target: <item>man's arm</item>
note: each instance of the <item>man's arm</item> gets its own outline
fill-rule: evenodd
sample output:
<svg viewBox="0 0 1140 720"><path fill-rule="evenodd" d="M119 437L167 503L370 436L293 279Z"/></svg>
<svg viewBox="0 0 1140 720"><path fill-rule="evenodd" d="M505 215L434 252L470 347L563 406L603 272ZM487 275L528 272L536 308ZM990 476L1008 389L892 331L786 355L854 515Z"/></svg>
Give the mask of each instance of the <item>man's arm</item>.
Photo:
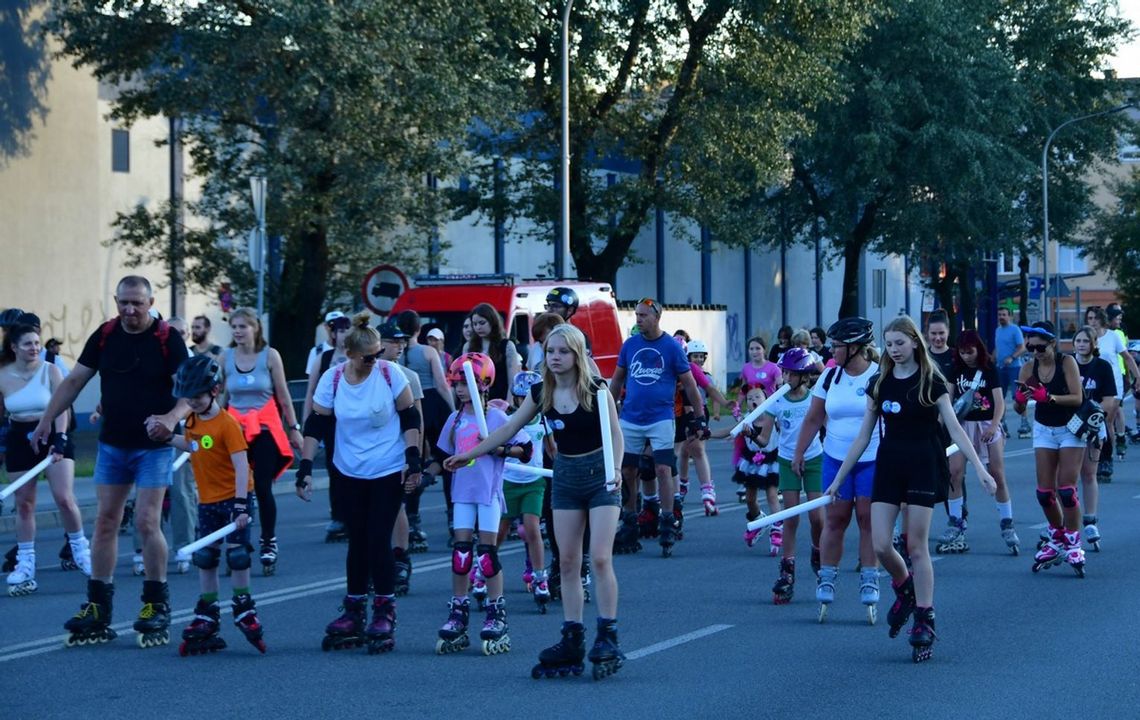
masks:
<svg viewBox="0 0 1140 720"><path fill-rule="evenodd" d="M84 387L96 375L96 370L77 363L70 373L59 385L52 395L47 408L33 432L31 443L32 447L36 449L47 444L51 432L52 422L72 405Z"/></svg>

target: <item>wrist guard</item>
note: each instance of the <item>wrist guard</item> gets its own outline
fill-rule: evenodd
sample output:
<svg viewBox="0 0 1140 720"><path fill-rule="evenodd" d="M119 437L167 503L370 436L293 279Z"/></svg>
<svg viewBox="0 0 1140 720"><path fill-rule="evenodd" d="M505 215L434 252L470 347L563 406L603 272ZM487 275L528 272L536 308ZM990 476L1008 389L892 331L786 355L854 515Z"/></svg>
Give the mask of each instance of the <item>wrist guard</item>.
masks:
<svg viewBox="0 0 1140 720"><path fill-rule="evenodd" d="M249 497L235 498L232 500L232 507L231 520L236 520L241 514L249 515Z"/></svg>
<svg viewBox="0 0 1140 720"><path fill-rule="evenodd" d="M295 487L302 488L308 487L311 483L308 479L312 474L312 468L313 464L312 460L306 459L302 459L300 462L300 466L296 474Z"/></svg>
<svg viewBox="0 0 1140 720"><path fill-rule="evenodd" d="M422 472L422 461L420 449L417 447L405 447L405 461L407 465L407 474L418 474Z"/></svg>

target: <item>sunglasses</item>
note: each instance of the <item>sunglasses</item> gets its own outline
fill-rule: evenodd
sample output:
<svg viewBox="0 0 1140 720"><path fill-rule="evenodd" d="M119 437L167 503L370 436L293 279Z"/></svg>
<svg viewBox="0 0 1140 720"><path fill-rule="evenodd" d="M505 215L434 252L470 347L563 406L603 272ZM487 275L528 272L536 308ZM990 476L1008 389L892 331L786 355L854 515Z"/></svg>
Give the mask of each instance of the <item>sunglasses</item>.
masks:
<svg viewBox="0 0 1140 720"><path fill-rule="evenodd" d="M661 315L661 305L656 299L649 297L644 297L638 301L638 305L643 304L649 306L656 314Z"/></svg>
<svg viewBox="0 0 1140 720"><path fill-rule="evenodd" d="M382 352L378 352L373 354L363 355L361 357L362 362L367 363L372 363L376 361L382 354Z"/></svg>
<svg viewBox="0 0 1140 720"><path fill-rule="evenodd" d="M1026 349L1030 351L1039 353L1044 352L1048 349L1049 345L1047 344L1026 344Z"/></svg>

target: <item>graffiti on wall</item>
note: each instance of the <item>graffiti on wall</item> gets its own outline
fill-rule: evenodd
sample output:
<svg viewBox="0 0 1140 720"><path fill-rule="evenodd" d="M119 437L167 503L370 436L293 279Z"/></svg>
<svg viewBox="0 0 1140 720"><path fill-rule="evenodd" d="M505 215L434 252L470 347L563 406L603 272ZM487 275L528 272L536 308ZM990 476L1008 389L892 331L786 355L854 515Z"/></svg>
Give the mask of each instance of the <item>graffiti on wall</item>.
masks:
<svg viewBox="0 0 1140 720"><path fill-rule="evenodd" d="M743 362L744 358L744 351L743 344L744 340L741 336L741 325L738 313L733 312L726 315L726 333L727 359L730 363Z"/></svg>
<svg viewBox="0 0 1140 720"><path fill-rule="evenodd" d="M77 309L70 305L64 305L60 313L52 312L40 317L43 325L41 340L46 343L49 338L61 339L60 355L72 363L78 358L87 339L108 316L107 310L102 303L85 302Z"/></svg>

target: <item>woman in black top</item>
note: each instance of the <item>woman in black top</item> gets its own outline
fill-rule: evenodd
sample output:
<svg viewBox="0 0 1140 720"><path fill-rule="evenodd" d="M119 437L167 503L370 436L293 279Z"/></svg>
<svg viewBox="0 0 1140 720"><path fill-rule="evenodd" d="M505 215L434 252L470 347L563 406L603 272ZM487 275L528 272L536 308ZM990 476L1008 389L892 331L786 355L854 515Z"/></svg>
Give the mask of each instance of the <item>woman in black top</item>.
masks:
<svg viewBox="0 0 1140 720"><path fill-rule="evenodd" d="M892 320L884 330L885 352L879 374L869 382L867 409L861 428L827 493L834 497L870 442L875 423L883 422L882 438L877 452L872 501L872 542L883 568L891 574L896 599L888 614L889 636L895 637L913 611L915 622L910 637L915 663L929 659L934 638L933 571L927 542L935 503L943 501L949 477L945 451L938 428L940 419L974 468L985 491L993 495L995 483L954 414L946 385L934 366L914 321L903 315ZM891 543L893 530L902 503L908 504L904 527L914 575Z"/></svg>
<svg viewBox="0 0 1140 720"><path fill-rule="evenodd" d="M953 371L956 354L948 344L949 334L949 322L945 310L937 310L930 315L927 321L926 339L928 343L928 349L931 360L935 362L944 377L949 378Z"/></svg>
<svg viewBox="0 0 1140 720"><path fill-rule="evenodd" d="M1114 395L1115 379L1111 365L1099 355L1096 329L1085 325L1074 335L1073 345L1084 392L1089 399L1100 404L1107 418L1110 407L1115 407L1118 398ZM1084 453L1080 471L1084 504L1082 520L1084 541L1098 551L1101 537L1097 524L1098 496L1099 492L1097 472L1102 442L1107 439L1107 428L1102 426L1097 438L1090 440Z"/></svg>
<svg viewBox="0 0 1140 720"><path fill-rule="evenodd" d="M999 513L1001 534L1012 554L1018 554L1019 539L1014 529L1011 498L1004 475L1004 435L1000 427L1005 409L999 374L983 341L976 331L966 330L960 334L955 353L957 360L948 378L954 391L956 413L979 458L986 464L996 483L996 500ZM936 552L961 552L969 549L965 539L966 522L963 516L963 484L966 468L966 458L958 452L948 459L951 481L948 500L950 520L949 528L936 547Z"/></svg>
<svg viewBox="0 0 1140 720"><path fill-rule="evenodd" d="M561 576L574 579L580 575L582 541L587 519L591 529L590 550L596 582L599 614L597 639L590 653L596 677L615 671L623 659L616 638L617 583L612 564L613 543L620 511L620 467L604 467L599 411L609 414L614 462L621 462L623 444L616 407L607 390L602 393L606 406L598 409L596 402L602 381L590 375L584 334L571 324L556 325L545 338L543 382L532 386L531 391L507 423L472 450L447 459L444 466L453 470L507 442L540 412L552 430L558 450L553 463L552 502L555 535L560 549ZM583 600L581 585L571 582L562 585L564 619L561 642L540 654L540 665L534 669L534 676L581 672L584 651Z"/></svg>
<svg viewBox="0 0 1140 720"><path fill-rule="evenodd" d="M502 319L493 306L484 302L474 307L468 317L471 323L472 335L464 347L464 352L480 352L490 356L495 367L495 380L488 394L488 399L500 399L510 402L509 389L509 380L522 370L522 364L516 346L506 336Z"/></svg>
<svg viewBox="0 0 1140 720"><path fill-rule="evenodd" d="M769 362L777 362L780 356L789 349L791 348L791 340L793 333L793 327L786 325L778 329L777 340L769 349L768 358Z"/></svg>
<svg viewBox="0 0 1140 720"><path fill-rule="evenodd" d="M1034 442L1037 482L1037 496L1049 525L1050 540L1041 547L1035 557L1034 572L1067 560L1083 578L1084 555L1081 545L1080 523L1081 517L1076 484L1087 444L1078 438L1066 426L1084 399L1078 365L1074 358L1057 352L1054 326L1048 321L1040 321L1029 327L1022 327L1026 348L1034 357L1021 368L1015 397L1015 411L1024 415L1030 400L1035 401L1034 420Z"/></svg>

